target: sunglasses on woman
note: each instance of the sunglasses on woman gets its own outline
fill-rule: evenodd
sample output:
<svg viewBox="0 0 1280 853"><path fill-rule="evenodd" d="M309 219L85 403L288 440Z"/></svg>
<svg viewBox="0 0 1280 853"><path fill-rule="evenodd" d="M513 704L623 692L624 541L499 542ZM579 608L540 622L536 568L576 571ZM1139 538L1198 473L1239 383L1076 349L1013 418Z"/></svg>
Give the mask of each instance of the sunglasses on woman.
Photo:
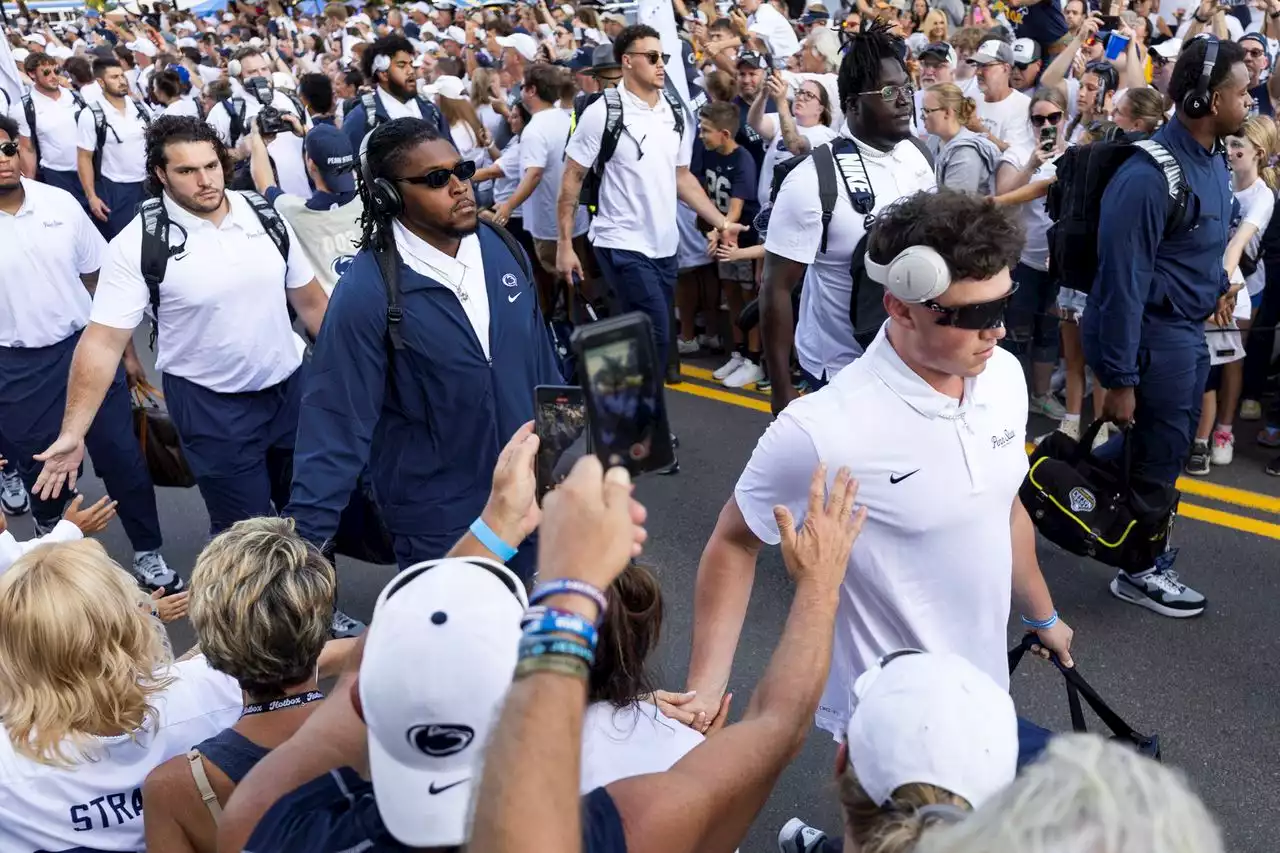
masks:
<svg viewBox="0 0 1280 853"><path fill-rule="evenodd" d="M978 331L998 328L1004 325L1004 315L1008 305L1019 287L1015 282L1010 291L1000 298L985 302L956 306L943 306L933 301L927 301L921 304L940 315L936 324L967 330Z"/></svg>
<svg viewBox="0 0 1280 853"><path fill-rule="evenodd" d="M456 177L463 182L469 181L474 175L477 169L475 162L463 159L452 168L440 167L420 176L411 176L398 178L396 182L424 185L431 189L441 189L448 185L452 177Z"/></svg>
<svg viewBox="0 0 1280 853"><path fill-rule="evenodd" d="M1043 128L1046 124L1051 125L1056 125L1062 120L1064 113L1060 111L1044 115L1030 115L1030 121L1033 126L1038 129Z"/></svg>
<svg viewBox="0 0 1280 853"><path fill-rule="evenodd" d="M19 155L20 148L18 142L8 142L0 143L0 155L7 157L15 157Z"/></svg>

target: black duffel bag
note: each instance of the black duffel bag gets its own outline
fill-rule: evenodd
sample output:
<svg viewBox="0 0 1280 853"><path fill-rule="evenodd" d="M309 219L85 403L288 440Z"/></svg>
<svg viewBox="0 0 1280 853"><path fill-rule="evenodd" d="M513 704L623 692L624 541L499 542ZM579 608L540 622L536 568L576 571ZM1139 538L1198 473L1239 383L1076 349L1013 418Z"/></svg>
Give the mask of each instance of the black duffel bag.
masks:
<svg viewBox="0 0 1280 853"><path fill-rule="evenodd" d="M177 431L167 412L160 404L164 397L159 390L145 382L141 382L133 390L133 429L154 486L188 488L196 485L196 480L182 452Z"/></svg>
<svg viewBox="0 0 1280 853"><path fill-rule="evenodd" d="M364 562L382 565L393 565L397 563L392 538L383 521L381 513L365 475L361 477L340 517L338 530L326 549L326 556L332 560L334 554L339 554Z"/></svg>
<svg viewBox="0 0 1280 853"><path fill-rule="evenodd" d="M1124 433L1124 449L1121 460L1103 460L1093 455L1091 448L1104 420L1093 422L1078 441L1056 430L1044 439L1031 455L1030 468L1018 495L1040 533L1055 544L1071 552L1129 572L1149 569L1167 548L1181 492L1176 487L1132 476L1130 434Z"/></svg>

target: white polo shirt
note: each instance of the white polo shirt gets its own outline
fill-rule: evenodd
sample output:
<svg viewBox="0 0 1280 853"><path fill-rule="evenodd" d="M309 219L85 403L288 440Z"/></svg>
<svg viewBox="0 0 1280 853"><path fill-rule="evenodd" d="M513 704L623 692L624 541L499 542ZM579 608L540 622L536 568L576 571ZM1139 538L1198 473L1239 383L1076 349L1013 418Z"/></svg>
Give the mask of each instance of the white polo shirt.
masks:
<svg viewBox="0 0 1280 853"><path fill-rule="evenodd" d="M41 167L57 171L75 171L77 167L77 146L76 113L79 108L70 90L61 88L59 98L53 99L34 87L30 91L35 111ZM11 104L9 114L18 124L20 135L30 138L32 134L28 124L23 103L20 98Z"/></svg>
<svg viewBox="0 0 1280 853"><path fill-rule="evenodd" d="M857 501L869 509L866 523L852 550L839 601L830 674L816 717L818 727L840 736L850 713L849 698L855 679L886 653L905 647L963 655L1007 689L1006 631L1010 608L1012 562L1011 509L1029 465L1025 445L1027 389L1017 358L997 346L983 374L965 381L962 401L938 392L903 362L886 337L889 320L861 358L837 375L826 388L792 402L760 439L735 489L735 500L754 535L769 545L781 541L771 508L783 503L802 524L810 479L820 459L827 464L832 481L839 467L847 465L860 484Z"/></svg>
<svg viewBox="0 0 1280 853"><path fill-rule="evenodd" d="M521 173L531 168L543 169L540 182L523 205L523 225L535 239L552 241L558 238L557 213L557 202L564 169L564 159L571 121L570 115L561 109L550 107L533 115L521 135L520 152ZM578 206L572 234L576 237L587 232L589 225L589 218L585 206Z"/></svg>
<svg viewBox="0 0 1280 853"><path fill-rule="evenodd" d="M134 851L145 848L141 787L149 771L235 723L242 709L242 693L234 680L210 669L203 656L172 665L177 681L151 700L156 713L136 732L118 736L92 738L87 745L88 756L71 767L53 767L16 754L6 733L0 732L0 851L69 850Z"/></svg>
<svg viewBox="0 0 1280 853"><path fill-rule="evenodd" d="M313 191L308 181L303 158L303 140L290 130L276 135L267 148L278 174L280 187L283 192L306 199L310 198ZM206 120L215 130L224 143L231 146L231 120L223 103L219 102L210 110ZM243 97L245 104L245 126L237 144L247 139L252 130L251 123L263 107L255 96L242 90L237 97ZM281 111L298 115L297 110L289 97L276 89L273 94L272 106ZM307 125L307 116L299 116L305 129Z"/></svg>
<svg viewBox="0 0 1280 853"><path fill-rule="evenodd" d="M0 300L0 347L40 348L59 343L88 324L92 299L79 276L100 270L108 247L76 198L62 189L23 178L24 201L15 216L0 211Z"/></svg>
<svg viewBox="0 0 1280 853"><path fill-rule="evenodd" d="M296 235L289 225L290 245L287 265L249 203L237 192L227 191L232 208L219 227L183 209L164 195L171 223L170 245L181 243L181 228L187 232L184 252L169 258L161 287L156 369L175 375L218 393L233 393L262 390L285 380L299 367L304 345L289 325L285 289L303 287L315 276ZM151 302L141 270L142 223L138 215L111 241L93 302L90 320L117 329L134 329L141 321Z"/></svg>
<svg viewBox="0 0 1280 853"><path fill-rule="evenodd" d="M660 94L653 108L628 91L624 81L616 89L621 93L623 130L614 153L604 169L597 214L591 222L589 236L594 247L635 251L653 258L666 258L677 255L679 233L676 221L676 169L689 166L697 125L686 118L684 130L680 138L675 135L675 118L670 106ZM605 98L599 98L584 111L567 146L567 156L590 170L599 152L606 119Z"/></svg>
<svg viewBox="0 0 1280 853"><path fill-rule="evenodd" d="M416 97L412 97L402 103L384 88L380 86L376 90L378 97L387 113L387 121L399 118L422 118L420 105ZM369 117L365 116L367 122Z"/></svg>
<svg viewBox="0 0 1280 853"><path fill-rule="evenodd" d="M199 117L199 109L193 97L189 96L182 96L162 108L161 115Z"/></svg>
<svg viewBox="0 0 1280 853"><path fill-rule="evenodd" d="M865 217L854 212L841 178L837 177L837 198L828 229L827 252L819 253L822 231L818 178L811 158L807 158L789 174L780 189L771 212L765 246L767 252L807 265L794 346L801 366L815 377L828 379L861 353L848 317L851 292L850 266L854 249L866 232ZM911 140L903 140L887 153L856 141L875 200L873 215L898 199L918 191L936 189L934 169ZM840 131L846 138L850 136L847 126Z"/></svg>
<svg viewBox="0 0 1280 853"><path fill-rule="evenodd" d="M147 124L140 116L134 103L126 97L123 110L117 110L107 98L103 97L99 102L106 119L106 128L101 157L101 177L116 183L140 183L146 179L146 137ZM85 109L79 116L77 130L77 148L91 152L95 151L97 139L93 110Z"/></svg>

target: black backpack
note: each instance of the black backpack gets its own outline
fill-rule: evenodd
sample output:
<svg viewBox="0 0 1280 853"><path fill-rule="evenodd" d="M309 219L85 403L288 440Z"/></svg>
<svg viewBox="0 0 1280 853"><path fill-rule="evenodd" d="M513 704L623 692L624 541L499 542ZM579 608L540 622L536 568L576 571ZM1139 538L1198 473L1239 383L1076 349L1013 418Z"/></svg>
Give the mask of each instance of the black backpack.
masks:
<svg viewBox="0 0 1280 853"><path fill-rule="evenodd" d="M241 138L249 131L247 119L247 104L244 98L238 97L233 97L220 102L229 117L229 143L228 147L234 149Z"/></svg>
<svg viewBox="0 0 1280 853"><path fill-rule="evenodd" d="M596 161L588 170L584 177L579 198L581 203L587 206L589 212L594 215L597 211L605 166L612 157L625 130L623 123L623 109L620 92L616 89L607 89L597 97L603 97L606 111L605 124ZM682 137L685 127L685 106L670 92L664 88L661 95L668 103L673 112L675 124L674 130L678 137ZM571 127L571 135L576 129L578 114L575 109L574 123ZM594 99L584 102L583 110L592 103Z"/></svg>
<svg viewBox="0 0 1280 853"><path fill-rule="evenodd" d="M1184 221L1195 221L1185 215L1195 198L1176 158L1166 147L1153 140L1120 136L1113 140L1103 140L1067 149L1057 162L1057 180L1049 189L1045 204L1047 214L1054 223L1049 232L1050 268L1062 286L1087 293L1092 289L1098 266L1098 240L1101 201L1108 183L1119 167L1138 151L1151 158L1163 173L1170 201L1165 228L1166 237L1184 227Z"/></svg>
<svg viewBox="0 0 1280 853"><path fill-rule="evenodd" d="M864 267L876 200L855 142L842 135L835 140L776 164L771 179L769 207L773 204L785 179L801 162L812 156L818 179L822 229L819 248L820 253L826 253L829 226L838 195L838 183L843 181L855 212L865 216L866 231L854 250L850 266L852 287L849 311L849 317L855 339L864 349L873 340L887 317L883 304L883 286L871 280ZM924 142L912 135L909 140L921 153L932 170L934 163L933 156ZM766 208L763 217L757 217L757 229L763 232L767 230L768 217Z"/></svg>
<svg viewBox="0 0 1280 853"><path fill-rule="evenodd" d="M101 168L102 152L106 142L106 133L110 129L115 132L110 126L101 103L95 102L88 104L76 113L76 120L78 124L80 114L86 109L90 111L95 126L95 146L92 159L93 163L93 170L95 177L100 176ZM152 120L149 113L137 99L129 98L144 125L149 126Z"/></svg>
<svg viewBox="0 0 1280 853"><path fill-rule="evenodd" d="M31 92L27 92L22 95L21 99L33 149L37 176L39 176L41 155L36 120L36 109ZM77 121L80 114L87 106L86 102L78 92L72 90L70 93L76 107L75 117Z"/></svg>
<svg viewBox="0 0 1280 853"><path fill-rule="evenodd" d="M185 250L186 232L179 224L178 228L182 233L182 242L171 246L170 235L171 224L163 198L148 198L138 207L142 219L141 272L149 291L152 325L150 339L150 346L154 351L158 332L158 312L160 301L160 286L164 279L169 258L182 254ZM282 218L261 195L251 191L240 191L250 204L265 230L287 264L290 248L290 239Z"/></svg>

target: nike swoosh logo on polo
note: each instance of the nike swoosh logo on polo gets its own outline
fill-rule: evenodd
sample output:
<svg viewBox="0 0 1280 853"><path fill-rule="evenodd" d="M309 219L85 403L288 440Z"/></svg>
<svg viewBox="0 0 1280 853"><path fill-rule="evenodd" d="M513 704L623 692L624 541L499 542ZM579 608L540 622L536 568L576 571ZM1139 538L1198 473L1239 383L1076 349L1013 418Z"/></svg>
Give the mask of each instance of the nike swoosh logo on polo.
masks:
<svg viewBox="0 0 1280 853"><path fill-rule="evenodd" d="M522 291L508 296L508 302L512 303L518 299L522 295Z"/></svg>
<svg viewBox="0 0 1280 853"><path fill-rule="evenodd" d="M917 469L906 474L900 475L891 475L889 479L891 484L897 484L919 472L922 469Z"/></svg>
<svg viewBox="0 0 1280 853"><path fill-rule="evenodd" d="M436 795L442 793L467 781L467 779L463 779L443 786L437 787L434 781L430 783L428 791L430 795Z"/></svg>

